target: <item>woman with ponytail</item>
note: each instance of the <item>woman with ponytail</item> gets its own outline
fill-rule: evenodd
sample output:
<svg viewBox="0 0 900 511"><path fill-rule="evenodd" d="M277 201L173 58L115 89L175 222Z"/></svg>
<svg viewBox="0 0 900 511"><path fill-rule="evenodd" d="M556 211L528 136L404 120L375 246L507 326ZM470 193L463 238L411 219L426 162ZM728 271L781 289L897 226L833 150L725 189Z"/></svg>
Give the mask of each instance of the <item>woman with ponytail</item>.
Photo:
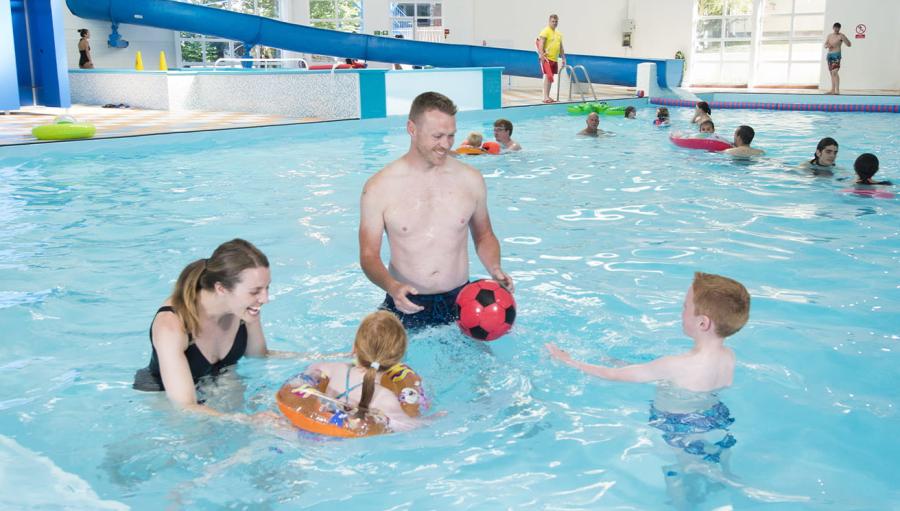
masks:
<svg viewBox="0 0 900 511"><path fill-rule="evenodd" d="M198 403L194 385L204 376L216 376L244 356L265 356L273 353L267 349L260 319L260 308L269 301L268 289L271 280L268 260L264 254L252 244L242 239L235 239L219 245L209 258L196 260L183 269L170 296L157 311L150 328L152 353L149 367L137 371L133 388L146 391L165 391L170 401L186 408L214 414L219 413Z"/></svg>
<svg viewBox="0 0 900 511"><path fill-rule="evenodd" d="M79 29L76 31L80 34L80 39L78 43L79 57L79 68L84 69L94 69L94 64L92 60L90 42L89 43L90 33L88 29Z"/></svg>
<svg viewBox="0 0 900 511"><path fill-rule="evenodd" d="M361 323L356 334L353 351L356 358L355 363L326 362L313 364L306 371L301 379L347 406L355 409L352 419L362 419L353 423L365 423L374 415L387 418L386 431L397 431L412 429L417 423L412 419L420 416L422 408L427 406L421 380L412 369L402 363L407 347L407 334L400 320L392 313L385 311L377 311L365 317Z"/></svg>

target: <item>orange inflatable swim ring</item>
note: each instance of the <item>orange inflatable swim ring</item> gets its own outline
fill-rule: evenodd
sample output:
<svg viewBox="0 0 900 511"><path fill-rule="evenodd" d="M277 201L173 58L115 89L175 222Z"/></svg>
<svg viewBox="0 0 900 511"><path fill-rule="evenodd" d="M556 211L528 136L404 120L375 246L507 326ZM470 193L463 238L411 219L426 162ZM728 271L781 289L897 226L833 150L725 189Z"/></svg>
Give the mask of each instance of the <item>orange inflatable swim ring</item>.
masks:
<svg viewBox="0 0 900 511"><path fill-rule="evenodd" d="M454 150L455 153L461 155L481 155L487 153L483 149L474 147L466 146L461 146Z"/></svg>
<svg viewBox="0 0 900 511"><path fill-rule="evenodd" d="M501 147L499 143L494 141L490 141L482 143L482 149L488 153L494 155L500 154L501 150Z"/></svg>
<svg viewBox="0 0 900 511"><path fill-rule="evenodd" d="M368 436L388 433L392 432L389 417L371 408L364 418L356 417L357 409L348 403L328 395L327 391L329 378L302 373L287 381L276 394L276 401L280 410L296 427L310 432L328 436L348 438ZM396 394L405 413L410 417L418 417L428 405L421 383L421 378L408 366L402 363L394 366L384 372L378 384Z"/></svg>

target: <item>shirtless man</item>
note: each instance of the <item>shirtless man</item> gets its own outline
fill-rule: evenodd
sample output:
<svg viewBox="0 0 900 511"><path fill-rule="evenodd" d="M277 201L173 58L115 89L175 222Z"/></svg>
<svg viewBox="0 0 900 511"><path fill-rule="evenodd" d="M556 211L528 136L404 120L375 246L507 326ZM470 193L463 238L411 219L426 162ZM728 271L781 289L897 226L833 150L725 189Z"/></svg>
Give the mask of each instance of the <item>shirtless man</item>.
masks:
<svg viewBox="0 0 900 511"><path fill-rule="evenodd" d="M518 143L511 139L511 135L513 131L513 125L509 120L503 119L497 119L494 123L493 127L495 140L499 143L503 151L518 151L522 149Z"/></svg>
<svg viewBox="0 0 900 511"><path fill-rule="evenodd" d="M742 125L735 130L733 143L735 147L723 151L723 153L738 157L750 157L764 154L764 150L753 148L749 145L755 136L755 132L750 126Z"/></svg>
<svg viewBox="0 0 900 511"><path fill-rule="evenodd" d="M470 229L478 257L491 277L513 292L513 281L501 268L499 243L493 232L487 206L487 194L484 179L478 170L450 156L456 130L456 107L450 99L438 93L428 91L418 96L411 106L407 127L412 142L408 152L378 172L367 181L362 192L359 234L360 264L367 277L388 294L380 307L395 313L408 329L449 323L455 320L454 304L456 296L469 279L469 264L467 239ZM386 268L380 256L383 235L386 231L390 250L390 265Z"/></svg>
<svg viewBox="0 0 900 511"><path fill-rule="evenodd" d="M841 28L840 22L833 25L833 32L827 36L824 46L828 51L826 59L831 78L832 85L831 90L825 94L839 94L839 82L840 84L839 74L842 44L846 43L848 47L852 46L851 42L845 35L840 32Z"/></svg>
<svg viewBox="0 0 900 511"><path fill-rule="evenodd" d="M600 119L598 114L595 112L591 112L586 119L586 127L577 134L581 136L586 136L597 137L601 135L605 135L608 133L603 130L598 128Z"/></svg>

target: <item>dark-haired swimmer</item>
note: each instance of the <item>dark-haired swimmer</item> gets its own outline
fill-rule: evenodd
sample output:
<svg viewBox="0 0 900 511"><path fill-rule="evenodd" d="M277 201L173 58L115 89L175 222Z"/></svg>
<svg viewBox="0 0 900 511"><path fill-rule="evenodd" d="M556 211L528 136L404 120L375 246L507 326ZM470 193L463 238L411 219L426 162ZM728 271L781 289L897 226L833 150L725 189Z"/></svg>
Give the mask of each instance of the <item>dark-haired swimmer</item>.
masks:
<svg viewBox="0 0 900 511"><path fill-rule="evenodd" d="M838 141L830 137L824 137L818 143L813 158L800 167L810 171L817 176L831 176L834 174L835 162L839 149Z"/></svg>
<svg viewBox="0 0 900 511"><path fill-rule="evenodd" d="M629 106L625 108L624 114L624 118L629 119L635 119L636 117L636 108L633 106Z"/></svg>
<svg viewBox="0 0 900 511"><path fill-rule="evenodd" d="M892 185L891 181L873 181L872 179L879 169L879 160L874 154L868 153L863 153L858 157L854 163L854 169L858 178L855 184L864 185Z"/></svg>
<svg viewBox="0 0 900 511"><path fill-rule="evenodd" d="M701 124L706 121L711 120L711 109L709 105L706 101L701 101L696 103L694 115L692 119L692 124Z"/></svg>
<svg viewBox="0 0 900 511"><path fill-rule="evenodd" d="M509 120L500 118L495 121L493 127L494 138L500 146L502 151L508 151L512 152L519 151L523 148L518 143L511 139L511 136L513 132L513 124Z"/></svg>
<svg viewBox="0 0 900 511"><path fill-rule="evenodd" d="M762 155L764 151L760 149L752 148L750 145L755 136L755 132L751 126L741 125L735 130L733 143L735 147L722 151L726 154L737 157L750 157Z"/></svg>

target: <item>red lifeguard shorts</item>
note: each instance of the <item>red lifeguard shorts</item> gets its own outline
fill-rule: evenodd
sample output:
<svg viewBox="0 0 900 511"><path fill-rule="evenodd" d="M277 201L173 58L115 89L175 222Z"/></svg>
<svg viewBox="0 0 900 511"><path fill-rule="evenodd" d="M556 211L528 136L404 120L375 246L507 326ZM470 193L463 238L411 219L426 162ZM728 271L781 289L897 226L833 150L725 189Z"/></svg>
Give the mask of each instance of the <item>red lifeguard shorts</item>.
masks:
<svg viewBox="0 0 900 511"><path fill-rule="evenodd" d="M551 84L554 80L554 75L558 73L558 62L554 61L550 61L549 59L541 62L541 68L544 75L548 77Z"/></svg>

